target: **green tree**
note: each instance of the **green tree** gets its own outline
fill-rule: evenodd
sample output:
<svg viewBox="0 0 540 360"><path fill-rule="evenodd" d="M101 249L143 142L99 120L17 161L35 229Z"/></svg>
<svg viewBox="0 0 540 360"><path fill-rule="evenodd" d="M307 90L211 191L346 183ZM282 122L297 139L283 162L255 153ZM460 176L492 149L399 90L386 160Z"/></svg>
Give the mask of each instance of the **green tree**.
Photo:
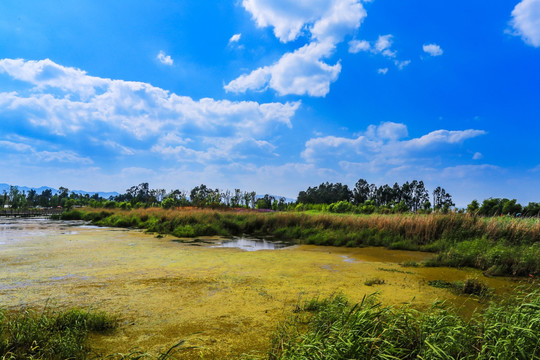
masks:
<svg viewBox="0 0 540 360"><path fill-rule="evenodd" d="M353 190L353 202L358 205L364 203L369 197L369 192L370 190L368 182L364 179L360 178L357 182Z"/></svg>
<svg viewBox="0 0 540 360"><path fill-rule="evenodd" d="M199 207L204 207L209 203L210 197L213 192L214 191L206 186L206 185L202 184L199 186L197 186L191 190L190 195L190 199L193 205Z"/></svg>
<svg viewBox="0 0 540 360"><path fill-rule="evenodd" d="M479 203L475 198L471 203L467 205L467 209L466 210L467 214L476 215L480 207Z"/></svg>

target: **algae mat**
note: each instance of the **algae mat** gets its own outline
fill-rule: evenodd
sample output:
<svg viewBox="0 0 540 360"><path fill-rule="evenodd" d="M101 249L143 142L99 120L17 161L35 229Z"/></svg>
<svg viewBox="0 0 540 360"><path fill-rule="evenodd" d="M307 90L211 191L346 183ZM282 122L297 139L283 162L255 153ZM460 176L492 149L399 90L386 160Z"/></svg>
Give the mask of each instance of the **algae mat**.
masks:
<svg viewBox="0 0 540 360"><path fill-rule="evenodd" d="M149 351L163 351L181 340L198 348L178 353L178 358L236 358L244 353L263 354L268 347L270 335L279 321L284 319L302 299L342 292L353 301L360 301L364 295L378 291L381 301L386 304L401 304L412 303L416 306L424 306L436 300L447 299L458 304L466 299L427 285L427 281L438 279L452 281L465 279L471 272L445 268L404 268L397 264L406 261L420 261L432 255L425 253L368 248L356 249L309 246L296 246L278 250L248 251L231 248L216 248L179 243L170 238L158 238L138 231L82 226L78 223L20 220L0 225L0 298L2 306L10 308L31 307L82 307L105 311L120 316L120 328L109 335L90 338L91 347L100 354L127 352L134 348ZM511 289L511 282L506 279L484 279L489 285L501 292ZM384 285L368 286L364 282L376 278L384 280Z"/></svg>

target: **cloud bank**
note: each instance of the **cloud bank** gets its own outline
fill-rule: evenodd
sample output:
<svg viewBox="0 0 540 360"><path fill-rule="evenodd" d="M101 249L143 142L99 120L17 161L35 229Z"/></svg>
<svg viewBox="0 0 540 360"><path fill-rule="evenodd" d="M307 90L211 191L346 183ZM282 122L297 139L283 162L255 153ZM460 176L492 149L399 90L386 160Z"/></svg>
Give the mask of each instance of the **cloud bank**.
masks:
<svg viewBox="0 0 540 360"><path fill-rule="evenodd" d="M206 160L241 158L245 156L238 148L250 147L264 153L273 153L274 147L265 138L281 127L292 127L291 119L300 106L299 102L275 103L259 103L251 101L233 101L205 98L197 100L169 92L146 83L109 79L90 76L85 71L57 64L50 60L28 61L21 59L1 59L0 64L0 74L22 82L25 86L17 91L0 92L0 115L5 118L4 124L19 122L30 128L34 128L45 134L49 134L64 142L75 136L81 141L100 148L114 149L118 155L135 154L133 148L165 154L179 153L180 146L184 147L183 155L187 158L193 154L195 159ZM179 144L179 138L192 139Z"/></svg>

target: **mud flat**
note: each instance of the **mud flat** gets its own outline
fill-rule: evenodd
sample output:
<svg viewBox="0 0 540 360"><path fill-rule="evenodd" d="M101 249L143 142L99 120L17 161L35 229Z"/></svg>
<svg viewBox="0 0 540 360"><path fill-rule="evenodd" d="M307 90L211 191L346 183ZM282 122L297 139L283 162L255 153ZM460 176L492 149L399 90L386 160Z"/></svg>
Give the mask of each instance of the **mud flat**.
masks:
<svg viewBox="0 0 540 360"><path fill-rule="evenodd" d="M277 323L290 313L300 300L342 292L352 301L360 301L364 295L377 291L383 304L412 304L418 307L427 306L437 300L446 300L464 308L466 313L480 304L477 299L454 294L447 290L427 286L430 280L458 281L476 275L498 294L510 291L515 284L506 278L486 278L478 271L443 268L401 267L400 263L425 260L433 255L428 253L391 250L380 248L354 248L306 246L287 246L272 250L248 251L234 247L218 247L226 240L213 238L182 242L172 237L159 238L138 231L87 226L76 222L55 222L33 219L8 221L0 224L0 299L2 306L9 308L34 307L81 307L102 310L120 316L120 328L110 335L90 338L92 348L102 354L127 351L134 348L152 351L163 350L182 340L199 348L184 353L185 358L233 358L243 353L263 353L267 348L270 335ZM368 286L371 279L383 280L385 284ZM246 239L240 243L256 246Z"/></svg>

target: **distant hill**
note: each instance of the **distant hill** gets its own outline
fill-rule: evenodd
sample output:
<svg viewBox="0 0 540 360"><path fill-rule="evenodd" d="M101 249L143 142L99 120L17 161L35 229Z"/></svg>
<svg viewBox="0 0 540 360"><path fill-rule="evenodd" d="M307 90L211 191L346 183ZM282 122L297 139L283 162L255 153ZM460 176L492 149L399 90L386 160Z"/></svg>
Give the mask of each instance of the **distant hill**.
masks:
<svg viewBox="0 0 540 360"><path fill-rule="evenodd" d="M69 190L74 193L83 195L87 194L91 196L97 193L101 197L107 199L111 196L116 196L120 194L116 192L95 192L80 190ZM21 191L27 192L31 190L35 190L37 194L41 194L44 190L51 190L54 195L60 191L54 188L43 186L38 188L34 188L23 186L14 185ZM10 185L5 183L0 183L0 194L5 192L9 192L10 188Z"/></svg>

